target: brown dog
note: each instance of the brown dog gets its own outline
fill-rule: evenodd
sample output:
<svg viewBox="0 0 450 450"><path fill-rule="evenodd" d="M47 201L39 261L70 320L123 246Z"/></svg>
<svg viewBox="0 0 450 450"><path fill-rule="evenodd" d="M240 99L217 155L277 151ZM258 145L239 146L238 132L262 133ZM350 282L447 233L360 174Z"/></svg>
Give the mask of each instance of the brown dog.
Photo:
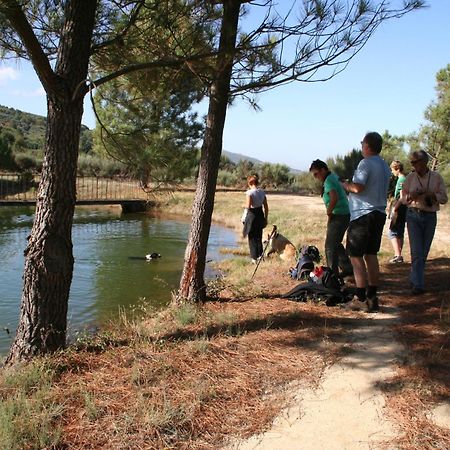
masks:
<svg viewBox="0 0 450 450"><path fill-rule="evenodd" d="M279 233L277 231L271 235L268 235L265 243L268 242L268 246L270 249L266 256L269 256L274 253L278 253L281 259L287 261L296 258L296 249L294 245L286 237Z"/></svg>

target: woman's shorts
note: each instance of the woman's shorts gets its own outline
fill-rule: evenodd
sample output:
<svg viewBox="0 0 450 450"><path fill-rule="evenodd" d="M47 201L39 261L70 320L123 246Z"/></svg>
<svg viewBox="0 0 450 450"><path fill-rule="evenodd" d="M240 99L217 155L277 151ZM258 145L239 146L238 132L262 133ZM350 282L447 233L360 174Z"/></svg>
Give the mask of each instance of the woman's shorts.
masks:
<svg viewBox="0 0 450 450"><path fill-rule="evenodd" d="M395 220L391 219L390 225L388 230L387 235L389 239L399 238L403 238L404 236L406 217L406 213L407 209L406 205L401 205L398 210L395 216Z"/></svg>

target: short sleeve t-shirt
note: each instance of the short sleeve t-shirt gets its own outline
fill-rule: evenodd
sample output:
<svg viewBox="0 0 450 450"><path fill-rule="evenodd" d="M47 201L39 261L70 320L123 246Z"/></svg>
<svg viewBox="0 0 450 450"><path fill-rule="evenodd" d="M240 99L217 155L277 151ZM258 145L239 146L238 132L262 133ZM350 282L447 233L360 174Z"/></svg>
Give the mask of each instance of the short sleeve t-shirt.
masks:
<svg viewBox="0 0 450 450"><path fill-rule="evenodd" d="M360 161L352 179L353 183L361 184L365 186L364 190L359 193L349 193L349 203L351 218L352 221L357 219L374 211L379 211L385 214L389 181L391 174L389 167L383 159L378 155L374 155Z"/></svg>
<svg viewBox="0 0 450 450"><path fill-rule="evenodd" d="M338 200L332 212L333 214L340 215L349 214L349 208L348 201L346 193L341 184L336 174L331 173L325 178L324 185L323 200L328 210L330 202L330 197L329 193L333 190L337 192Z"/></svg>
<svg viewBox="0 0 450 450"><path fill-rule="evenodd" d="M266 197L265 192L262 190L258 188L253 188L246 191L246 195L250 197L251 199L250 206L251 204L250 208L258 208L262 206Z"/></svg>
<svg viewBox="0 0 450 450"><path fill-rule="evenodd" d="M404 181L406 180L406 175L402 174L400 174L397 180L395 188L394 197L396 199L400 198L400 193L402 189Z"/></svg>

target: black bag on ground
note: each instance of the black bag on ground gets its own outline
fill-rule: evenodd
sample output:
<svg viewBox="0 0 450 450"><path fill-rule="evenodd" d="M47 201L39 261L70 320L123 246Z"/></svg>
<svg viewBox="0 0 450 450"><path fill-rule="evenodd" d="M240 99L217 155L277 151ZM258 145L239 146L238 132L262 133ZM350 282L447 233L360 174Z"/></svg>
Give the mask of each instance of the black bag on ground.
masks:
<svg viewBox="0 0 450 450"><path fill-rule="evenodd" d="M300 251L298 260L296 266L289 269L289 274L291 278L298 280L303 279L307 279L312 270L314 270L314 262L320 262L320 254L318 249L314 246L303 246Z"/></svg>
<svg viewBox="0 0 450 450"><path fill-rule="evenodd" d="M321 278L321 283L324 287L332 289L341 290L343 284L340 279L336 274L330 267L322 266L323 274Z"/></svg>
<svg viewBox="0 0 450 450"><path fill-rule="evenodd" d="M344 288L338 276L329 267L323 266L321 268L321 275L317 282L310 279L306 282L299 284L287 293L280 297L300 301L305 301L309 298L316 301L325 301L327 306L333 306L339 303L344 303L350 300L353 295L352 291Z"/></svg>
<svg viewBox="0 0 450 450"><path fill-rule="evenodd" d="M307 281L299 284L290 291L282 295L281 298L284 298L297 301L306 301L309 299L316 301L325 301L327 306L334 306L340 303L344 303L350 300L353 294L345 289L341 290L329 288L311 281Z"/></svg>

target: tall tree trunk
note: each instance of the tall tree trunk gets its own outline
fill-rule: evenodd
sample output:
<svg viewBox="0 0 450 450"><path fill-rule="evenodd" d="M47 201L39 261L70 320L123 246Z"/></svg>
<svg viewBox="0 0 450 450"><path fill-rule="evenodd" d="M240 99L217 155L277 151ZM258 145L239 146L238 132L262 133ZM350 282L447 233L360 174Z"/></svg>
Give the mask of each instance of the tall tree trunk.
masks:
<svg viewBox="0 0 450 450"><path fill-rule="evenodd" d="M218 171L222 149L223 133L230 90L230 86L241 0L225 0L223 4L223 15L219 48L219 54L216 65L216 77L210 88L209 95L209 104L205 134L201 152L201 157L195 197L192 212L192 220L187 248L185 254L184 265L177 301L204 301L206 297L206 287L204 279L207 246L211 224Z"/></svg>
<svg viewBox="0 0 450 450"><path fill-rule="evenodd" d="M37 199L35 220L25 253L24 281L20 314L19 325L14 342L10 350L7 362L12 362L57 349L65 345L67 318L68 298L72 278L73 266L71 231L76 196L75 189L77 148L79 137L82 113L82 102L78 101L76 105L64 105L56 106L49 100L46 144L47 150Z"/></svg>
<svg viewBox="0 0 450 450"><path fill-rule="evenodd" d="M37 197L35 219L25 252L24 283L21 302L19 325L6 362L12 364L36 355L54 351L64 346L66 341L68 299L72 278L74 263L72 249L71 231L76 198L76 170L81 122L83 111L83 97L77 93L87 76L88 65L96 5L96 1L73 0L68 2L66 12L66 20L60 42L54 77L48 77L48 73L44 73L38 61L32 60L38 75L47 91L47 103L48 111L44 161L41 180Z"/></svg>

